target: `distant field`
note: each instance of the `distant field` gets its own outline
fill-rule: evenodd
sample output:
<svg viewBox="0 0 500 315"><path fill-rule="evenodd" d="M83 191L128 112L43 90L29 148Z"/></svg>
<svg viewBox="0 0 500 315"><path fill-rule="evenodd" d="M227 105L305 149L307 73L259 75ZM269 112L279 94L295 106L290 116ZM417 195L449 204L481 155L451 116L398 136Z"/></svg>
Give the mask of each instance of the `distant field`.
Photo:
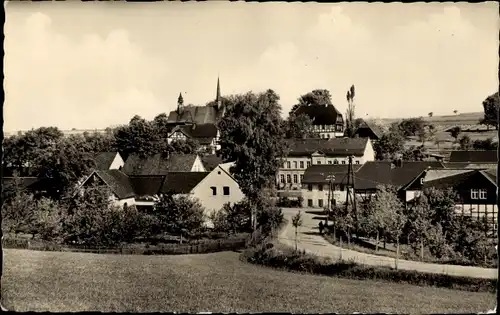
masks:
<svg viewBox="0 0 500 315"><path fill-rule="evenodd" d="M238 259L238 253L230 252L202 255L162 256L104 255L61 252L45 252L5 249L2 288L3 304L7 309L17 311L49 311L53 312L68 311L155 312L160 311L199 312L203 311L222 312L298 312L317 313L332 312L347 313L356 312L375 313L450 313L483 312L495 306L495 295L490 293L479 293L384 282L351 280L293 273L247 264Z"/></svg>
<svg viewBox="0 0 500 315"><path fill-rule="evenodd" d="M460 113L456 115L445 115L429 117L426 115L422 115L423 119L436 125L445 126L447 127L457 125L466 125L470 124L473 125L478 123L484 116L484 112L473 112L469 113ZM391 124L391 123L400 121L404 118L395 118L393 119L385 118L378 119L385 124Z"/></svg>

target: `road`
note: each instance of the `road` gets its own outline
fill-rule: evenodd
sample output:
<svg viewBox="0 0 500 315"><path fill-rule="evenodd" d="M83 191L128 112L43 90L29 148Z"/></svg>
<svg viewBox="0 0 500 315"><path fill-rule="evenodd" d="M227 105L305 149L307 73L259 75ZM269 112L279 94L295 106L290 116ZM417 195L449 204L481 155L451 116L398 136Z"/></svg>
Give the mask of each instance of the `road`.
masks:
<svg viewBox="0 0 500 315"><path fill-rule="evenodd" d="M319 215L305 212L312 209L301 209L303 216L303 225L299 228L298 239L298 249L320 256L327 257L334 259L354 260L356 263L374 266L386 266L395 267L395 260L394 258L363 253L347 249L341 248L330 243L321 236L318 231L318 219ZM415 270L423 272L480 278L497 279L498 273L497 269L465 266L438 264L404 260L398 260L398 268L405 270ZM284 215L288 222L279 235L279 242L285 245L291 246L295 246L295 230L291 223L291 219L300 209L283 208Z"/></svg>

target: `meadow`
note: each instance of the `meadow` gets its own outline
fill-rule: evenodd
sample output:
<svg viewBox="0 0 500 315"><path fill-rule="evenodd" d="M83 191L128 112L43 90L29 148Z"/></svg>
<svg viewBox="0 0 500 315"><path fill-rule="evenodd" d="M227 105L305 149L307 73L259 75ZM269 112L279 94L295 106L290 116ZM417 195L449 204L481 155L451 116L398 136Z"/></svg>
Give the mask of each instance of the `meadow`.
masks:
<svg viewBox="0 0 500 315"><path fill-rule="evenodd" d="M249 264L239 260L239 253L230 252L196 255L167 256L114 255L62 252L45 252L11 249L5 249L2 285L2 303L7 309L15 311L72 311L150 312L159 311L198 312L206 311L219 312L299 312L316 313L330 312L349 313L353 312L414 313L483 312L495 306L495 294L470 292L369 280L361 281L287 272Z"/></svg>

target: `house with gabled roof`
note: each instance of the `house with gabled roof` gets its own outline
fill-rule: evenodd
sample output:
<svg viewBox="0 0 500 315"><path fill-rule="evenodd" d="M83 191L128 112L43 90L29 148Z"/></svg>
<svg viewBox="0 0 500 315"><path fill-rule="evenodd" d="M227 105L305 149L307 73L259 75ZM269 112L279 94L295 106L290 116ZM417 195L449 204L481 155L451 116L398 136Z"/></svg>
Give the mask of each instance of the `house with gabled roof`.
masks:
<svg viewBox="0 0 500 315"><path fill-rule="evenodd" d="M124 165L124 160L122 157L119 152L99 152L94 155L95 167L96 170L100 170L121 169Z"/></svg>
<svg viewBox="0 0 500 315"><path fill-rule="evenodd" d="M381 129L379 127L372 123L368 121L363 120L363 121L358 127L356 130L354 135L361 138L368 138L373 141L377 141L378 140L382 137L383 133Z"/></svg>
<svg viewBox="0 0 500 315"><path fill-rule="evenodd" d="M312 165L347 165L349 157L352 156L354 165L361 165L368 161L372 161L376 158L371 141L367 138L332 138L330 139L287 139L286 142L287 149L276 178L278 189L282 191L287 191L300 190L302 186L302 179L307 168Z"/></svg>
<svg viewBox="0 0 500 315"><path fill-rule="evenodd" d="M304 114L308 116L312 121L313 126L313 130L319 134L323 138L327 139L344 136L344 121L342 115L334 105L330 104L325 104L323 105L301 105L296 108L294 112L295 115L299 115Z"/></svg>
<svg viewBox="0 0 500 315"><path fill-rule="evenodd" d="M192 139L198 142L201 148L213 154L219 149L220 149L220 145L218 144L219 138L219 132L215 124L207 123L205 124L198 124L178 125L173 128L170 132L167 139L168 143L170 143L175 140L183 140Z"/></svg>
<svg viewBox="0 0 500 315"><path fill-rule="evenodd" d="M159 153L151 156L142 156L137 154L133 154L128 157L122 169L124 173L130 176L150 176L165 175L170 172L204 172L205 168L199 155L195 154L182 154L178 153L168 154L163 154Z"/></svg>
<svg viewBox="0 0 500 315"><path fill-rule="evenodd" d="M95 184L105 186L109 188L112 194L109 199L119 206L125 206L135 205L135 193L130 178L120 170L113 169L111 170L94 170L82 183L80 187L85 187L89 185Z"/></svg>

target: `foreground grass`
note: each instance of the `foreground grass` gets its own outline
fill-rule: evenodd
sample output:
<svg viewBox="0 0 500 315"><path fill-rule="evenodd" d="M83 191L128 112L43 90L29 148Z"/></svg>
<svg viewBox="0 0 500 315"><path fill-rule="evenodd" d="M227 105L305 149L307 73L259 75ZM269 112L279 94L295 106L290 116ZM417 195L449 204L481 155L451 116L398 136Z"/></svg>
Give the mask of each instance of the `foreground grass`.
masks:
<svg viewBox="0 0 500 315"><path fill-rule="evenodd" d="M477 293L382 282L339 279L329 277L291 273L243 263L238 258L239 253L229 252L201 255L167 256L105 255L61 252L42 252L23 250L5 249L4 256L2 295L4 306L13 311L121 311L139 312L164 311L197 312L201 311L224 312L336 312L345 313L356 312L429 313L458 312L481 312L492 308L495 303L495 295L490 293Z"/></svg>

